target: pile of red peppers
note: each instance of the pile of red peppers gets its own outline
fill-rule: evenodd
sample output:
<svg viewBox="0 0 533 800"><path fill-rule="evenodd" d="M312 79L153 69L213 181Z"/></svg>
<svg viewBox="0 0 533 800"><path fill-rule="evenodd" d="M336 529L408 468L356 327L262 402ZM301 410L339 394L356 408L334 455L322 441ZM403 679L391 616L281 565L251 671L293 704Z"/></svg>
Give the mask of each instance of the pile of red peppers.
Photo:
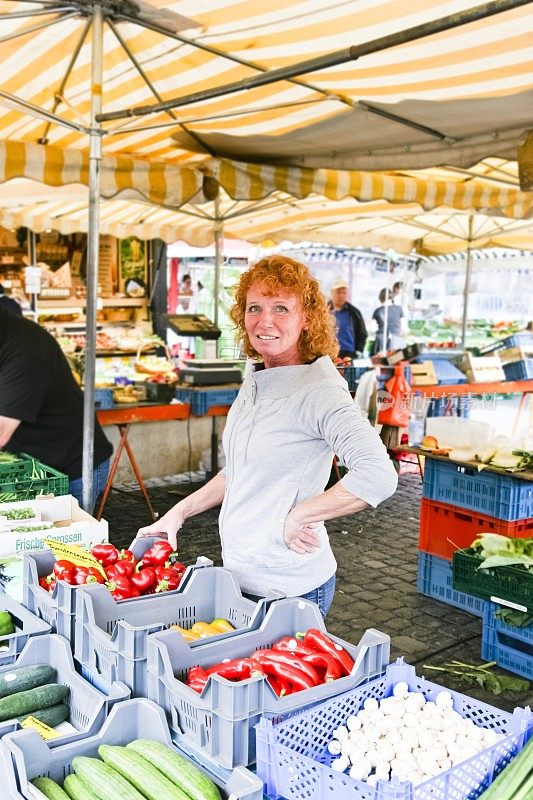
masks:
<svg viewBox="0 0 533 800"><path fill-rule="evenodd" d="M178 588L187 567L171 557L175 555L172 545L164 540L157 540L144 554L142 560L137 561L131 550L127 549L118 550L112 543L96 544L90 551L92 555L101 565L105 573L105 577L96 567L79 566L66 559L57 560L50 575L39 578L39 585L52 593L57 580L62 580L73 586L95 583L106 585L115 600L131 599L139 596L173 590Z"/></svg>
<svg viewBox="0 0 533 800"><path fill-rule="evenodd" d="M217 674L231 681L239 682L254 676L265 676L277 696L282 697L332 681L350 674L355 663L349 653L326 634L318 629L311 628L304 634L298 634L294 637L286 636L275 642L270 649L258 649L250 657L226 660L205 669L197 665L188 670L187 685L196 692L201 693L211 675Z"/></svg>

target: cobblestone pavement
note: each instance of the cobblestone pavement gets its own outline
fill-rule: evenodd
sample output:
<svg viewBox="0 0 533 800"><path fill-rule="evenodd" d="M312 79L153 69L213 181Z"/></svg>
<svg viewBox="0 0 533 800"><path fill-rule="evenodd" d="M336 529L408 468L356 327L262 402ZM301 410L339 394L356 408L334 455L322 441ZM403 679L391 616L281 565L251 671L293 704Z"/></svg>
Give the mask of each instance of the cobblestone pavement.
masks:
<svg viewBox="0 0 533 800"><path fill-rule="evenodd" d="M395 495L378 508L339 518L328 523L330 538L338 564L336 594L326 622L331 633L356 643L367 628L375 628L391 636L391 660L403 655L406 662L416 666L418 674L509 711L517 705L533 705L533 691L519 694L511 693L496 696L476 685L467 685L455 676L421 669L426 662L437 666L454 659L473 664L481 662L481 620L460 610L418 594L416 589L418 536L421 484L419 475L402 475ZM151 521L140 491L113 489L103 516L109 521L110 539L118 546L125 547L133 540L137 528ZM188 520L182 529L179 540L180 559L186 563L192 563L198 555L205 555L220 565L220 546L217 527L218 510L213 510ZM150 480L149 492L155 509L161 514L200 483L176 483L175 478Z"/></svg>

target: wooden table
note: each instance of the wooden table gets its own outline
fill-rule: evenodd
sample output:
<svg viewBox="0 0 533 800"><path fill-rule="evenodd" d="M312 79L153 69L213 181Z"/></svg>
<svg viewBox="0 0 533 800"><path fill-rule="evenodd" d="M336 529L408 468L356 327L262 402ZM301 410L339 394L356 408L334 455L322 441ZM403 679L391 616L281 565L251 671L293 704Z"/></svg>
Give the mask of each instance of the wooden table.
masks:
<svg viewBox="0 0 533 800"><path fill-rule="evenodd" d="M97 418L102 426L117 425L120 433L119 443L112 462L106 485L97 514L97 520L101 519L113 482L123 450L125 450L128 457L137 482L142 493L153 521L157 520L157 515L154 511L145 485L139 470L128 436L129 426L133 423L187 419L190 415L190 405L183 403L172 403L174 404L156 405L152 404L128 405L97 411Z"/></svg>

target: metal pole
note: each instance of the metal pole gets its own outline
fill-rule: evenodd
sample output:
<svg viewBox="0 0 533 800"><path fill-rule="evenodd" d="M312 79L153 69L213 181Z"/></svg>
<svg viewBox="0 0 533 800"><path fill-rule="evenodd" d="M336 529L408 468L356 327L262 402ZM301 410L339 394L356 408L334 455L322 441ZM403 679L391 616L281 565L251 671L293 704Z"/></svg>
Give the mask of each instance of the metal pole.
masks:
<svg viewBox="0 0 533 800"><path fill-rule="evenodd" d="M463 296L463 315L462 322L461 345L463 351L466 347L466 335L468 312L469 295L471 278L472 256L471 246L473 239L473 228L474 218L471 214L468 219L468 246L466 252L467 256L466 263L465 280Z"/></svg>
<svg viewBox="0 0 533 800"><path fill-rule="evenodd" d="M148 106L143 106L101 114L96 117L99 122L155 113L253 88L292 78L348 62L369 54L374 53L476 21L529 4L532 0L493 0L493 1L435 20L364 43L352 46L336 52L263 73L247 79L201 91Z"/></svg>
<svg viewBox="0 0 533 800"><path fill-rule="evenodd" d="M388 314L389 276L391 261L391 259L388 254L386 257L387 261L386 281L385 290L385 301L384 320L383 339L381 351L385 356L388 350L387 344L388 332Z"/></svg>
<svg viewBox="0 0 533 800"><path fill-rule="evenodd" d="M214 200L215 212L214 230L215 234L215 266L213 292L214 294L214 323L218 326L218 306L220 294L221 275L221 271L223 260L223 255L222 251L223 245L223 218L220 214L220 201L218 193Z"/></svg>
<svg viewBox="0 0 533 800"><path fill-rule="evenodd" d="M96 307L98 283L99 249L99 214L100 210L99 181L100 162L102 157L102 147L100 130L96 123L96 116L101 111L102 97L103 53L103 12L100 3L94 3L92 30L91 75L91 124L89 138L89 196L88 219L87 264L86 338L84 384L84 415L82 472L83 494L83 508L87 511L92 512L92 498L94 455L94 438L95 420L94 397L96 340Z"/></svg>

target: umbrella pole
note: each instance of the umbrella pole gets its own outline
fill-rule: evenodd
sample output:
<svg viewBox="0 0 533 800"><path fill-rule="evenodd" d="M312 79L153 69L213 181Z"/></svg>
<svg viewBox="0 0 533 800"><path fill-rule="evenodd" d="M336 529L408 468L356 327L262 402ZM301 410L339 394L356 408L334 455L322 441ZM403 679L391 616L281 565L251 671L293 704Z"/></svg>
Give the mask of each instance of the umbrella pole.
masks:
<svg viewBox="0 0 533 800"><path fill-rule="evenodd" d="M88 219L87 262L86 334L85 365L84 373L83 444L82 477L83 491L82 505L86 511L92 512L95 413L94 406L95 363L96 349L96 308L98 281L99 251L99 176L102 151L100 130L96 122L96 116L101 112L102 100L103 58L103 11L100 3L95 3L92 22L91 83L91 120L89 138L89 196Z"/></svg>
<svg viewBox="0 0 533 800"><path fill-rule="evenodd" d="M213 289L214 297L214 323L218 326L218 318L221 276L221 272L223 257L222 249L223 245L223 218L220 214L220 202L218 194L214 201L215 211L214 231L215 235L215 268Z"/></svg>
<svg viewBox="0 0 533 800"><path fill-rule="evenodd" d="M465 280L463 298L463 314L462 321L461 346L463 350L466 348L466 335L468 312L469 295L471 278L472 256L471 246L473 239L473 215L470 215L468 219L468 246L466 252L467 256L466 261L466 265Z"/></svg>

